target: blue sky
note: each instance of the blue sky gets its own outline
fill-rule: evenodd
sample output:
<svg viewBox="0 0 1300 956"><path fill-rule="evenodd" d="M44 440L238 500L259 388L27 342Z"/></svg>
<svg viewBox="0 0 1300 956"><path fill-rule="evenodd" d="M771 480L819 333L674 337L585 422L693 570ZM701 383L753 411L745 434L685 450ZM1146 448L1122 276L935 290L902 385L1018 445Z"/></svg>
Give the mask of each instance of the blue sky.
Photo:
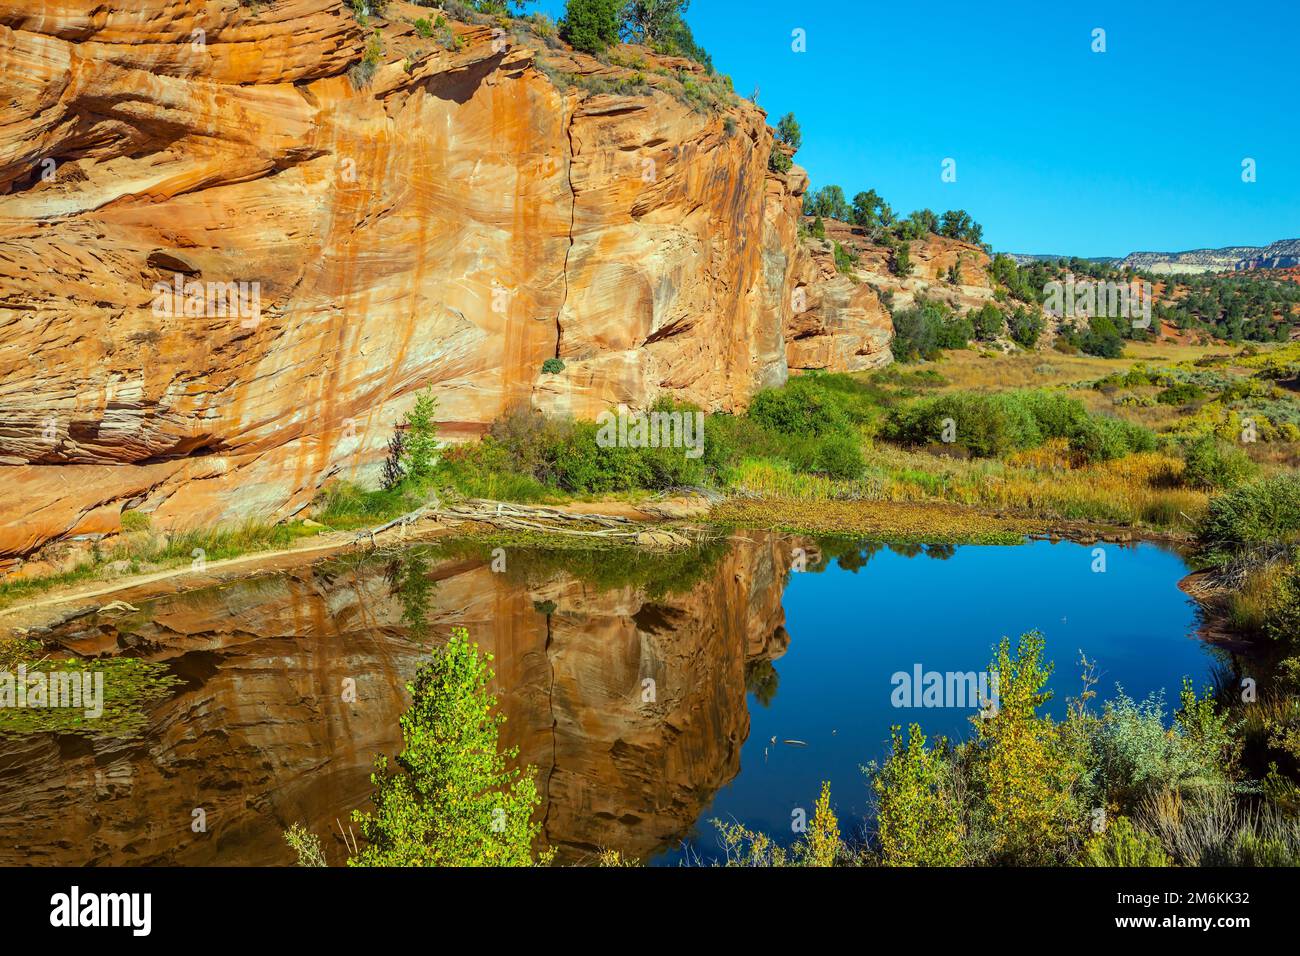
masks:
<svg viewBox="0 0 1300 956"><path fill-rule="evenodd" d="M1300 235L1300 4L1294 0L1255 2L1045 2L955 3L946 0L795 4L750 0L693 0L687 16L696 37L743 96L757 87L771 123L788 110L797 114L804 136L797 158L816 186L838 182L848 194L874 187L901 214L920 207L965 209L985 227L985 237L997 250L1094 256L1271 242ZM941 183L941 162L956 159L957 182ZM1106 53L1091 53L1092 30L1106 30ZM791 30L806 30L807 52L791 51ZM1242 183L1242 160L1256 160L1257 182ZM563 0L544 0L538 7L559 18Z"/></svg>

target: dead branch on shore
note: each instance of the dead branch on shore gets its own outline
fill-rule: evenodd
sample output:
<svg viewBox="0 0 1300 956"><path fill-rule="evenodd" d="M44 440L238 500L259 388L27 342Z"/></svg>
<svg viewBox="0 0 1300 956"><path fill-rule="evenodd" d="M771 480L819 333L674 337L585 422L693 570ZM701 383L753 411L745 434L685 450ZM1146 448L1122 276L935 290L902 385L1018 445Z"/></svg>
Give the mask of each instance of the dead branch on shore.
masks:
<svg viewBox="0 0 1300 956"><path fill-rule="evenodd" d="M471 499L443 506L426 505L377 526L358 532L354 541L360 541L368 537L373 547L376 535L394 527L407 527L422 519L481 522L502 530L565 535L663 547L677 547L691 543L688 538L674 531L636 522L622 516L593 513L573 513L546 506L520 504L482 499Z"/></svg>
<svg viewBox="0 0 1300 956"><path fill-rule="evenodd" d="M372 548L376 542L376 535L391 528L398 526L406 527L411 525L423 517L437 514L437 509L424 504L419 508L399 516L385 523L357 532L354 538L354 543L360 542L364 538L369 537Z"/></svg>

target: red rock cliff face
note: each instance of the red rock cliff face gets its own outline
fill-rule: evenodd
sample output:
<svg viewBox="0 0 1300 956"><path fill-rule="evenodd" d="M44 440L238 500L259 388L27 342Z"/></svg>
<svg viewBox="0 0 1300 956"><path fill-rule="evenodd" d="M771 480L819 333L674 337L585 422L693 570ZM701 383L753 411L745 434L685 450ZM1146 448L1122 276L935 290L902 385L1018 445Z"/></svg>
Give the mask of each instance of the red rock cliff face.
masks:
<svg viewBox="0 0 1300 956"><path fill-rule="evenodd" d="M801 241L795 236L798 253L794 257L796 275L790 313L784 327L788 368L792 370L831 369L841 371L860 371L891 363L892 320L880 297L875 284L856 274L852 276L840 273L836 266L832 242L806 238ZM792 174L793 191L801 196L807 187L807 176L796 167Z"/></svg>
<svg viewBox="0 0 1300 956"><path fill-rule="evenodd" d="M897 276L891 271L889 250L868 240L861 229L835 220L825 222L827 239L824 243L814 239L807 240L818 259L828 258L833 269L833 258L829 248L832 242L839 242L859 259L852 274L889 297L894 311L909 307L919 298L941 302L961 313L995 301L993 283L990 273L991 259L981 246L931 233L924 239L915 239L908 242L911 270L907 276ZM957 267L957 284L949 281L949 269ZM886 318L886 325L892 333L892 321Z"/></svg>
<svg viewBox="0 0 1300 956"><path fill-rule="evenodd" d="M803 177L768 174L771 134L761 110L733 96L716 108L694 106L678 81L696 66L652 57L637 70L613 68L543 43L526 31L453 23L457 44L418 38L410 23L429 9L390 3L388 18L360 26L342 0L275 0L254 6L231 0L0 0L0 478L0 564L60 537L112 532L126 504L152 511L156 527L293 514L331 477L371 478L388 436L421 387L434 387L446 436L471 436L513 401L585 417L620 402L643 407L665 392L715 410L742 408L756 389L785 381L793 293L813 272L794 235ZM803 323L799 367L843 366L844 348L814 346L837 323ZM383 51L370 81L359 88L350 80L377 25ZM881 317L858 310L844 321L879 326ZM567 363L558 376L539 371L550 356ZM159 294L178 285L186 296L177 302Z"/></svg>

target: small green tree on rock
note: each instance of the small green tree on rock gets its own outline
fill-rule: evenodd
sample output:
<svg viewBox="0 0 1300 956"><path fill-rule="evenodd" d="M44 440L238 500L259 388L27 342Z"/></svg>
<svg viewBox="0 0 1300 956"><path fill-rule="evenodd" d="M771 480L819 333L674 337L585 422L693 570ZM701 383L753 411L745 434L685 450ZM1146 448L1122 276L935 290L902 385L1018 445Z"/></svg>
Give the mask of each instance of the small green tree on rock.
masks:
<svg viewBox="0 0 1300 956"><path fill-rule="evenodd" d="M658 50L670 39L683 22L684 15L689 5L689 0L628 0L621 8L621 30L630 42L642 44Z"/></svg>
<svg viewBox="0 0 1300 956"><path fill-rule="evenodd" d="M982 341L992 341L1002 334L1005 325L1003 313L991 302L986 302L977 310L972 310L969 314L973 327L975 337Z"/></svg>
<svg viewBox="0 0 1300 956"><path fill-rule="evenodd" d="M771 171L779 173L788 173L793 166L793 162L789 154L782 149L779 145L774 143L770 152L768 166Z"/></svg>
<svg viewBox="0 0 1300 956"><path fill-rule="evenodd" d="M578 50L592 54L599 54L609 47L619 42L621 0L568 0L564 15L558 23L560 37Z"/></svg>
<svg viewBox="0 0 1300 956"><path fill-rule="evenodd" d="M893 274L902 277L910 276L912 269L910 254L910 244L904 239L891 247L890 269Z"/></svg>
<svg viewBox="0 0 1300 956"><path fill-rule="evenodd" d="M399 454L403 476L418 482L431 476L437 458L439 446L436 420L437 402L430 389L425 389L417 395L416 402L405 418L406 430L403 436Z"/></svg>
<svg viewBox="0 0 1300 956"><path fill-rule="evenodd" d="M793 152L797 152L801 145L801 130L797 120L792 112L781 117L778 123L775 137L777 141L789 146Z"/></svg>

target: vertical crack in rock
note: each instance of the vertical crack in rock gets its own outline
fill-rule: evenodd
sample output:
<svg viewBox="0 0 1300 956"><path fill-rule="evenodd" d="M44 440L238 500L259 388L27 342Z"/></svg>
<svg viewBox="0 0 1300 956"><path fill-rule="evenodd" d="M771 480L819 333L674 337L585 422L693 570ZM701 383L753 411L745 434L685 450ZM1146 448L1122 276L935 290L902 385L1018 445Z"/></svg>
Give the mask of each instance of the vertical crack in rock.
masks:
<svg viewBox="0 0 1300 956"><path fill-rule="evenodd" d="M556 678L554 662L551 657L551 650L553 638L552 621L552 613L546 614L546 638L543 649L550 674L550 681L547 697L547 703L550 720L550 737L551 749L550 766L546 782L546 790L543 801L544 809L541 832L549 837L547 827L551 813L552 801L552 787L555 777L557 757L557 719L555 715L555 694Z"/></svg>
<svg viewBox="0 0 1300 956"><path fill-rule="evenodd" d="M856 286L835 270L832 247L805 252L798 239L799 202L808 180L798 166L769 189L764 171L765 117L745 100L718 106L752 138L715 138L718 123L664 89L648 96L612 97L600 83L635 74L564 48L535 43L556 72L596 80L558 93L545 73L491 49L491 28L467 24L462 48L406 71L380 69L366 93L349 89L343 71L361 55L365 37L331 0L295 1L259 40L215 44L199 75L183 52L152 41L175 11L161 8L125 32L121 46L80 40L75 13L51 14L0 42L0 97L20 121L0 129L0 155L18 155L37 128L59 175L0 197L10 232L0 239L0 301L33 313L4 327L11 346L0 357L0 383L22 400L0 433L0 460L18 493L0 497L0 575L19 569L53 540L119 534L122 502L144 500L157 530L299 515L334 474L365 482L388 454L382 423L399 417L415 391L433 386L452 441L470 440L523 394L547 412L591 420L612 396L643 406L664 392L714 410L741 411L758 388L782 383L787 368L857 370L888 361L889 318L867 282ZM499 261L529 300L526 321L492 314L489 263ZM237 320L205 303L231 283L257 284L258 314ZM172 289L177 276L205 294L199 316L155 308L155 282ZM47 124L103 114L105 142L81 156L77 130ZM626 164L638 151L666 163L659 186L648 189ZM810 307L795 315L780 297L793 281L805 284ZM570 374L538 377L534 365L566 354ZM271 40L293 54L267 61L242 55ZM752 280L765 243L771 274L767 287ZM406 34L393 35L392 56L419 52ZM583 189L583 248L576 256L578 183ZM858 250L866 274L881 273L874 248ZM0 185L31 173L0 162ZM555 341L548 351L540 323L552 309ZM118 19L130 4L106 0L103 8ZM514 189L513 205L505 212L495 198ZM471 190L449 184L482 174Z"/></svg>
<svg viewBox="0 0 1300 956"><path fill-rule="evenodd" d="M570 219L568 233L569 244L566 250L563 265L563 294L556 318L556 334L555 357L560 358L562 334L562 317L567 304L569 275L568 262L574 243L574 226L576 219L576 193L573 181L573 161L574 157L573 134L573 124L580 101L575 103L566 120L565 131L568 149L565 159L566 165L565 173L570 195Z"/></svg>

